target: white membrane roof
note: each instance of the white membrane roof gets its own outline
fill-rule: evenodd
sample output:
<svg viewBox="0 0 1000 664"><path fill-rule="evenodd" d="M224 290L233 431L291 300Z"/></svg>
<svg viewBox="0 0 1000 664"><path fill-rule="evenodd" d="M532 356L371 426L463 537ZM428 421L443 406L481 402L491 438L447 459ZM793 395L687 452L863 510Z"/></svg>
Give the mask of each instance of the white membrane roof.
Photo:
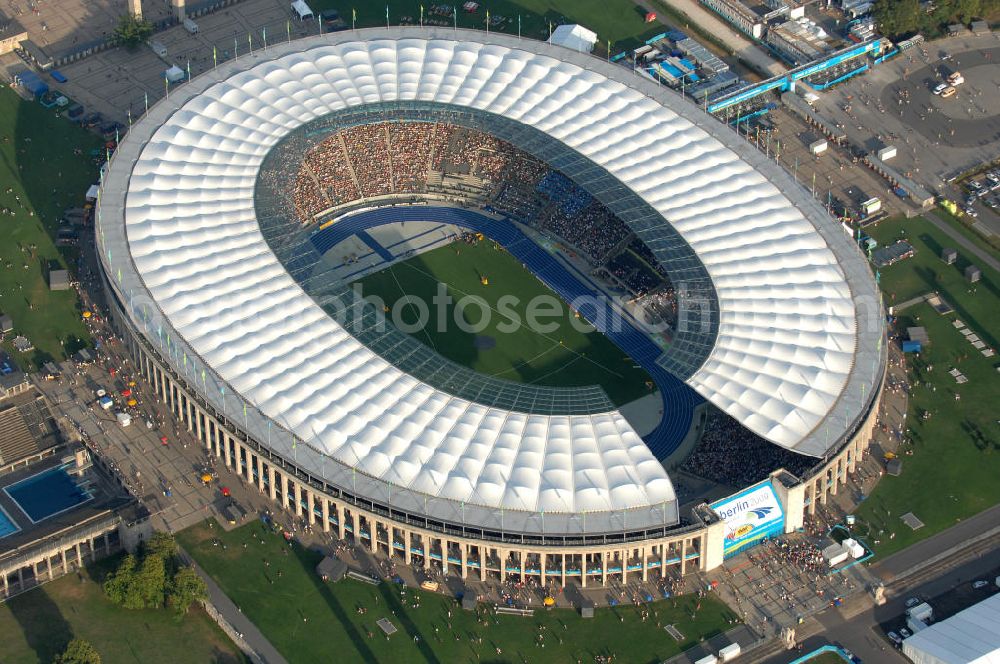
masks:
<svg viewBox="0 0 1000 664"><path fill-rule="evenodd" d="M295 283L267 246L254 218L254 184L261 162L271 147L294 128L338 109L377 102L412 99L471 107L510 118L544 131L605 168L669 220L704 262L719 297L720 323L715 349L687 384L748 427L776 444L809 454L822 455L864 407L843 400L859 347L857 298L837 257L852 256L850 242L814 202L796 204L759 171L783 179L755 153L749 163L725 126L708 119L688 119L699 111L681 100L653 99L656 90L621 68L540 43L471 31L393 29L325 35L255 53L181 86L139 123L120 149L105 182L99 225L105 265L140 328L172 358L214 400L240 421L232 403L242 403L336 461L384 484L467 505L537 512L603 512L668 505L676 521L675 495L667 474L619 412L565 416L529 415L480 406L433 389L385 362L339 326ZM846 408L839 425L828 422L837 406ZM133 302L136 289L152 298L141 306ZM826 445L816 432L826 419ZM117 233L124 217L127 245ZM152 324L147 306L163 316ZM832 225L835 231L818 232L818 224ZM247 424L262 439L262 425Z"/></svg>

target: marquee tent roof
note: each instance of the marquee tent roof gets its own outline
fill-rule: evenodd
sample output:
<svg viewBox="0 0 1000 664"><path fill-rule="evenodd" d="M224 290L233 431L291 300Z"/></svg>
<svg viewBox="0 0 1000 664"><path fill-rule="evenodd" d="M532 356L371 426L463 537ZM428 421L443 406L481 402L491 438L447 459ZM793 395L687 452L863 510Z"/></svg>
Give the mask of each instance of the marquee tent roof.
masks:
<svg viewBox="0 0 1000 664"><path fill-rule="evenodd" d="M263 157L289 131L334 110L388 100L409 99L472 107L541 129L598 164L638 194L675 227L704 263L719 296L720 323L714 349L687 384L750 428L778 445L820 456L860 415L873 386L882 327L874 285L852 243L809 196L728 130L683 101L662 95L624 69L542 43L468 31L397 29L327 35L269 49L196 78L134 127L105 180L101 220L102 257L125 301L133 302L132 287L147 292L162 320L151 330L147 312L130 303L130 316L179 365L194 365L194 384L232 413L233 403L250 405L248 426L261 441L273 422L292 433L291 454L298 438L336 462L317 461L328 475L338 463L392 487L467 505L550 513L609 512L655 506L676 522L676 499L667 474L618 411L578 416L530 415L481 406L431 388L389 364L341 328L292 279L265 243L254 216L254 185Z"/></svg>
<svg viewBox="0 0 1000 664"><path fill-rule="evenodd" d="M555 28L548 41L551 44L565 47L579 52L588 53L592 51L597 40L597 34L581 25L573 24L571 25L561 25Z"/></svg>

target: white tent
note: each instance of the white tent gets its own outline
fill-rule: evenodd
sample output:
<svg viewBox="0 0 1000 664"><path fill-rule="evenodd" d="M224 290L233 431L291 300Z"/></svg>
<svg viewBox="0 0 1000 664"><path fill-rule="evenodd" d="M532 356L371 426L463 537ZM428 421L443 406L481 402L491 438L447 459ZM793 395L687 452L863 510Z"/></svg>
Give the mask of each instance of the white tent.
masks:
<svg viewBox="0 0 1000 664"><path fill-rule="evenodd" d="M588 29L578 24L559 25L552 33L551 37L548 40L550 44L561 46L580 52L591 52L597 41L597 34Z"/></svg>
<svg viewBox="0 0 1000 664"><path fill-rule="evenodd" d="M1000 661L1000 633L997 628L1000 624L1000 593L974 605L945 620L935 624L904 640L902 652L916 664L991 664Z"/></svg>
<svg viewBox="0 0 1000 664"><path fill-rule="evenodd" d="M97 184L92 184L88 189L86 196L86 201L96 201L99 193L99 188Z"/></svg>
<svg viewBox="0 0 1000 664"><path fill-rule="evenodd" d="M176 83L185 79L185 71L177 65L172 65L169 69L165 70L164 75L167 80L171 83Z"/></svg>
<svg viewBox="0 0 1000 664"><path fill-rule="evenodd" d="M294 0L291 4L291 8L300 20L302 20L314 18L314 14L308 4L303 0Z"/></svg>

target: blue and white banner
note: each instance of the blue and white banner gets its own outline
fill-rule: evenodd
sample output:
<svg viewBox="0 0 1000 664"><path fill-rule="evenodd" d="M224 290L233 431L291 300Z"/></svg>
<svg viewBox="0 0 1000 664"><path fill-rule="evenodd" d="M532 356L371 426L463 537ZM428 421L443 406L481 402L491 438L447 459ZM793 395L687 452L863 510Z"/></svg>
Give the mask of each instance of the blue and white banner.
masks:
<svg viewBox="0 0 1000 664"><path fill-rule="evenodd" d="M784 512L770 480L749 488L735 495L711 504L712 508L726 524L725 535L724 554L728 556L765 538L783 533L784 529Z"/></svg>

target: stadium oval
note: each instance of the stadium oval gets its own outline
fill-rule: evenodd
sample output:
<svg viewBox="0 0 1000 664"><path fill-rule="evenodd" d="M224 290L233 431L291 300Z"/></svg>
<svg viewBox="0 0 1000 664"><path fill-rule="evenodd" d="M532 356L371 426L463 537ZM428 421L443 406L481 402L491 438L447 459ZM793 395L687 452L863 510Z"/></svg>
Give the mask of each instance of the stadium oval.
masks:
<svg viewBox="0 0 1000 664"><path fill-rule="evenodd" d="M406 101L466 108L541 131L614 178L657 215L625 220L670 272L679 245L690 268L710 281L684 274L702 290L690 307L707 312L688 336L664 353L662 363L693 389L748 428L775 444L847 467L858 458L857 439L867 444L885 365L884 322L876 285L852 240L797 183L731 132L689 103L619 66L543 43L472 31L394 28L336 33L267 48L197 77L151 108L122 143L103 180L98 218L98 247L117 322L147 375L193 431L248 480L301 516L358 536L403 524L472 536L548 543L672 538L680 517L671 481L662 467L618 411L547 415L489 406L435 390L382 359L337 325L289 275L260 234L253 192L262 162L281 138L310 121L353 108ZM685 527L677 538L698 550L707 546L707 535Z"/></svg>

